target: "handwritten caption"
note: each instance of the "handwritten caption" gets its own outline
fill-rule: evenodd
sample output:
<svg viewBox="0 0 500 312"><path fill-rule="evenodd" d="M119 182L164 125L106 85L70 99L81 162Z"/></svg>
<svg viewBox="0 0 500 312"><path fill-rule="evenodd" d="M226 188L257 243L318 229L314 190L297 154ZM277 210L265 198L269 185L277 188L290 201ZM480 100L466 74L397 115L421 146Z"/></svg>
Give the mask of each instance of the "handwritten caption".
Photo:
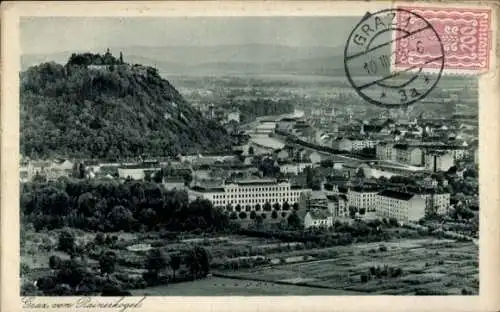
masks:
<svg viewBox="0 0 500 312"><path fill-rule="evenodd" d="M22 300L23 309L36 309L40 310L45 309L60 309L65 311L68 309L107 309L114 310L118 312L125 312L136 308L140 308L146 297L137 298L131 297L110 298L102 297L93 297L65 298L58 297L56 302L49 302L51 298L49 297L44 298L42 297L24 297Z"/></svg>

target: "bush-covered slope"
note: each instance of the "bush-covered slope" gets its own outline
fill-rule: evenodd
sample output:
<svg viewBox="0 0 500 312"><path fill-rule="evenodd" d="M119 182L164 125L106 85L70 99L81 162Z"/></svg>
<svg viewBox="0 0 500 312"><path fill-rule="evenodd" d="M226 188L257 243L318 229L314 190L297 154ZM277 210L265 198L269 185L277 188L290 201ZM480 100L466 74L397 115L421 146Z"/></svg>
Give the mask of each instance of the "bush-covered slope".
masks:
<svg viewBox="0 0 500 312"><path fill-rule="evenodd" d="M215 123L202 117L200 113L190 106L170 83L160 77L156 69L147 66L125 64L105 66L91 66L69 63L64 66L53 63L45 63L30 68L21 74L21 154L36 158L54 156L86 157L113 159L136 156L144 153L156 156L224 149L229 147L230 138L223 128Z"/></svg>

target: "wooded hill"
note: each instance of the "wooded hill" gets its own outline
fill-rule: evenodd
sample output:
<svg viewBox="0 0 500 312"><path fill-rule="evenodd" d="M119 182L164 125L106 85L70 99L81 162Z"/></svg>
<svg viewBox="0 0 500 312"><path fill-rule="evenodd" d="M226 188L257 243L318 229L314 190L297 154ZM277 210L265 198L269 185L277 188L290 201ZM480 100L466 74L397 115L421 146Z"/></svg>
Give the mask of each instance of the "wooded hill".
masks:
<svg viewBox="0 0 500 312"><path fill-rule="evenodd" d="M211 151L220 151L230 148L231 138L220 125L203 117L199 112L189 105L171 84L160 76L155 68L139 65L131 65L124 63L122 58L99 57L88 53L81 55L73 54L67 64L45 63L31 67L20 75L21 96L20 101L20 146L22 154L33 158L43 158L55 156L85 158L116 159L133 157L143 154L163 156Z"/></svg>

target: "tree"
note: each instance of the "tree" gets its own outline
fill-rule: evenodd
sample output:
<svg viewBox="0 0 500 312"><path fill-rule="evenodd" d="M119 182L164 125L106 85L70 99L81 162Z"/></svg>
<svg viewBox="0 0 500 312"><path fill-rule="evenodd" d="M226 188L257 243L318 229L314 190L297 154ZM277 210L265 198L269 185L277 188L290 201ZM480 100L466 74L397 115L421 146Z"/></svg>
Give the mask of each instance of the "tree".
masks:
<svg viewBox="0 0 500 312"><path fill-rule="evenodd" d="M250 205L246 205L245 210L246 212L250 212L251 210L251 206Z"/></svg>
<svg viewBox="0 0 500 312"><path fill-rule="evenodd" d="M320 166L324 168L330 168L334 166L334 161L331 159L324 159L326 160L321 160L320 162Z"/></svg>
<svg viewBox="0 0 500 312"><path fill-rule="evenodd" d="M271 214L271 216L273 219L277 219L278 215L277 211L275 210L273 210Z"/></svg>
<svg viewBox="0 0 500 312"><path fill-rule="evenodd" d="M463 173L464 178L470 177L472 178L476 178L478 177L478 173L476 169L474 168L469 168L465 170L464 175Z"/></svg>
<svg viewBox="0 0 500 312"><path fill-rule="evenodd" d="M356 214L358 210L357 208L353 206L349 206L349 214L351 218L355 218Z"/></svg>
<svg viewBox="0 0 500 312"><path fill-rule="evenodd" d="M173 255L171 258L171 260L170 265L173 271L173 278L175 281L175 275L176 271L180 268L181 258L179 255Z"/></svg>
<svg viewBox="0 0 500 312"><path fill-rule="evenodd" d="M158 223L158 220L157 215L154 209L152 208L149 208L141 210L140 215L140 222L144 225L151 229L152 228Z"/></svg>
<svg viewBox="0 0 500 312"><path fill-rule="evenodd" d="M84 215L84 216L88 217L92 216L95 212L95 208L97 203L97 201L93 194L91 192L87 192L82 194L78 197L77 207L78 205L78 211Z"/></svg>
<svg viewBox="0 0 500 312"><path fill-rule="evenodd" d="M37 283L36 284L39 289L45 294L49 294L53 291L56 286L56 284L53 277L49 276L44 276L37 279Z"/></svg>
<svg viewBox="0 0 500 312"><path fill-rule="evenodd" d="M236 220L238 217L237 213L234 211L233 210L230 214L230 219L232 220Z"/></svg>
<svg viewBox="0 0 500 312"><path fill-rule="evenodd" d="M355 177L360 178L366 178L366 175L363 168L359 168L356 173L355 176Z"/></svg>
<svg viewBox="0 0 500 312"><path fill-rule="evenodd" d="M368 282L369 278L369 275L366 273L362 273L360 276L361 282L364 283Z"/></svg>
<svg viewBox="0 0 500 312"><path fill-rule="evenodd" d="M262 219L266 219L267 216L266 213L262 213L261 215Z"/></svg>
<svg viewBox="0 0 500 312"><path fill-rule="evenodd" d="M117 259L115 252L111 251L106 251L101 254L99 261L100 270L102 275L106 274L110 274L114 272L115 270Z"/></svg>
<svg viewBox="0 0 500 312"><path fill-rule="evenodd" d="M233 210L232 204L230 203L229 202L226 206L226 211L228 212L232 212Z"/></svg>
<svg viewBox="0 0 500 312"><path fill-rule="evenodd" d="M254 221L257 227L260 227L262 225L263 221L263 219L264 219L262 215L256 215L255 219Z"/></svg>
<svg viewBox="0 0 500 312"><path fill-rule="evenodd" d="M279 203L277 202L273 205L273 209L276 211L279 211L281 207Z"/></svg>
<svg viewBox="0 0 500 312"><path fill-rule="evenodd" d="M301 221L296 211L293 211L288 217L287 222L288 220L288 225L293 228L299 228L301 225Z"/></svg>
<svg viewBox="0 0 500 312"><path fill-rule="evenodd" d="M267 201L266 201L263 207L263 210L266 211L271 211L272 209L272 208L271 204Z"/></svg>
<svg viewBox="0 0 500 312"><path fill-rule="evenodd" d="M282 206L282 210L285 211L291 210L290 209L290 204L286 201L285 201Z"/></svg>
<svg viewBox="0 0 500 312"><path fill-rule="evenodd" d="M281 214L282 219L283 218L286 218L287 214L287 212L283 211Z"/></svg>
<svg viewBox="0 0 500 312"><path fill-rule="evenodd" d="M146 261L146 268L151 275L157 280L158 278L159 273L166 268L167 264L168 264L167 257L160 249L156 248L151 250Z"/></svg>
<svg viewBox="0 0 500 312"><path fill-rule="evenodd" d="M208 275L210 268L210 258L208 253L206 249L202 247L196 246L198 247L195 247L197 253L200 260L201 273L203 277L206 277Z"/></svg>
<svg viewBox="0 0 500 312"><path fill-rule="evenodd" d="M190 270L193 280L200 276L206 276L209 272L210 265L209 262L209 257L208 253L204 247L197 246L191 250L186 258L186 263Z"/></svg>
<svg viewBox="0 0 500 312"><path fill-rule="evenodd" d="M119 205L114 207L108 216L108 219L110 223L112 228L116 230L128 230L134 226L135 220L131 211L123 206Z"/></svg>
<svg viewBox="0 0 500 312"><path fill-rule="evenodd" d="M250 219L254 220L255 219L257 215L255 211L251 211L250 214Z"/></svg>
<svg viewBox="0 0 500 312"><path fill-rule="evenodd" d="M252 146L251 145L248 149L248 154L252 156L253 156L255 152L254 151L254 147Z"/></svg>
<svg viewBox="0 0 500 312"><path fill-rule="evenodd" d="M164 174L165 171L162 167L162 169L153 173L153 175L152 180L156 183L162 183L165 175Z"/></svg>
<svg viewBox="0 0 500 312"><path fill-rule="evenodd" d="M295 202L293 205L293 209L294 211L298 211L300 207L298 202Z"/></svg>
<svg viewBox="0 0 500 312"><path fill-rule="evenodd" d="M235 208L236 211L239 212L241 211L241 205L239 204L237 204Z"/></svg>
<svg viewBox="0 0 500 312"><path fill-rule="evenodd" d="M261 205L260 204L256 204L255 207L255 211L257 211L257 212L261 210Z"/></svg>
<svg viewBox="0 0 500 312"><path fill-rule="evenodd" d="M66 229L61 232L59 236L58 249L62 251L67 252L71 254L74 252L75 248L75 239L73 233L69 231L71 230Z"/></svg>
<svg viewBox="0 0 500 312"><path fill-rule="evenodd" d="M144 175L145 173L144 180L147 182L151 182L153 177L152 178L152 173L149 171L145 171Z"/></svg>
<svg viewBox="0 0 500 312"><path fill-rule="evenodd" d="M62 259L59 256L55 255L51 255L49 259L49 265L50 269L55 270L60 268L62 263Z"/></svg>
<svg viewBox="0 0 500 312"><path fill-rule="evenodd" d="M80 262L74 259L72 260L67 260L63 262L62 267L59 271L56 276L56 284L68 284L73 288L77 286L77 285L81 283L85 275L85 270Z"/></svg>
<svg viewBox="0 0 500 312"><path fill-rule="evenodd" d="M104 235L100 232L97 234L96 235L94 240L96 245L100 245L99 246L104 244L105 243L104 239Z"/></svg>
<svg viewBox="0 0 500 312"><path fill-rule="evenodd" d="M329 191L333 191L333 184L331 183L325 183L324 186L325 189Z"/></svg>
<svg viewBox="0 0 500 312"><path fill-rule="evenodd" d="M239 214L239 218L242 219L246 219L247 217L247 213L245 211L241 211Z"/></svg>

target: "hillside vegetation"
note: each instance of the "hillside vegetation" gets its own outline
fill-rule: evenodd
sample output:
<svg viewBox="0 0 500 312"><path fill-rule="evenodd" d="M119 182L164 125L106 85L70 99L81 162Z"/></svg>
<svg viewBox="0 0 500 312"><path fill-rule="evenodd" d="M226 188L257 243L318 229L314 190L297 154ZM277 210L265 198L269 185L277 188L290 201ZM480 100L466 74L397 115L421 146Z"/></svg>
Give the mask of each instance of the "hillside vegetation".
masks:
<svg viewBox="0 0 500 312"><path fill-rule="evenodd" d="M65 66L54 63L45 63L31 67L26 71L21 73L21 97L20 106L21 138L21 154L35 158L41 158L53 156L88 157L106 159L117 159L136 156L144 153L157 156L165 156L214 150L220 151L229 148L231 139L224 129L216 123L206 119L185 101L176 89L167 80L162 79L155 68L139 65L124 64L122 59L93 57L89 54L71 56L70 60Z"/></svg>

